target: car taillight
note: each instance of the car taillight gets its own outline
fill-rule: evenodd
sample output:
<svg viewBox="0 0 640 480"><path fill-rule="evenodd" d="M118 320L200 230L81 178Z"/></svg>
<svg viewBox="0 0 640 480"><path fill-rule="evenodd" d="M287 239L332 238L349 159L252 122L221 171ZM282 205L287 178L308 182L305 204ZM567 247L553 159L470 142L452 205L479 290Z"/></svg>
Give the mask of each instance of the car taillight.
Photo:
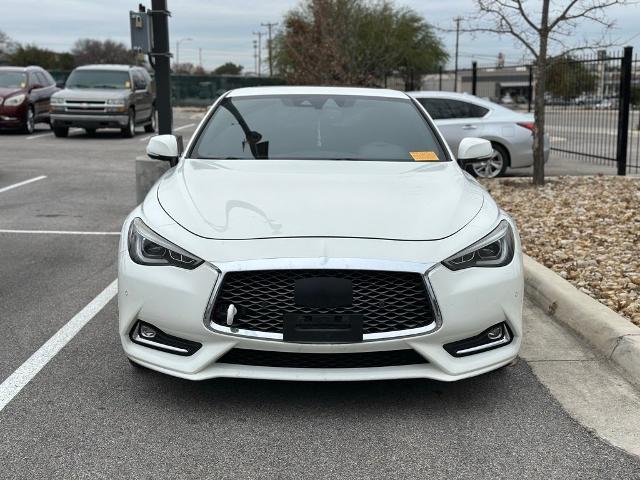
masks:
<svg viewBox="0 0 640 480"><path fill-rule="evenodd" d="M533 122L517 122L517 125L527 129L531 131L532 133L535 132L535 123Z"/></svg>

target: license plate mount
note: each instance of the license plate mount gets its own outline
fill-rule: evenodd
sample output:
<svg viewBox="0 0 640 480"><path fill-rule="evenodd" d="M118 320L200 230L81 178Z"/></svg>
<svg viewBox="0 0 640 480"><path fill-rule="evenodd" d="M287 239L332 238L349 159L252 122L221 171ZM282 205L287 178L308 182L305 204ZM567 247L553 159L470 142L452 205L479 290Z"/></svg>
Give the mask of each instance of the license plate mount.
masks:
<svg viewBox="0 0 640 480"><path fill-rule="evenodd" d="M361 314L313 314L285 313L283 324L283 338L284 342L306 343L355 343L363 341L363 327L362 329L363 317Z"/></svg>

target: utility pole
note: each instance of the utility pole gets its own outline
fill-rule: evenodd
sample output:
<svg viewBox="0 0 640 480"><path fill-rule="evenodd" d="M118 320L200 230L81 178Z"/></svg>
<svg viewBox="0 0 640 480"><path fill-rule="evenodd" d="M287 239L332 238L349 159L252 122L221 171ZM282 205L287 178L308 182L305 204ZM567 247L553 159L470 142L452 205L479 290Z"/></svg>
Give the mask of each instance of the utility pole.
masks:
<svg viewBox="0 0 640 480"><path fill-rule="evenodd" d="M168 20L170 13L167 8L167 0L151 0L152 10L153 40L151 56L153 59L153 67L155 71L156 93L156 107L158 114L158 130L159 134L172 134L172 126L171 92L170 81L170 62Z"/></svg>
<svg viewBox="0 0 640 480"><path fill-rule="evenodd" d="M260 78L261 74L261 52L262 44L261 42L262 36L266 34L267 33L259 31L257 32L253 32L253 35L255 35L258 37L257 46L258 51L257 54L257 60L258 64L257 69L257 74Z"/></svg>
<svg viewBox="0 0 640 480"><path fill-rule="evenodd" d="M453 87L454 92L457 92L458 65L459 48L459 37L460 23L462 19L461 17L457 17L453 20L456 22L456 35L455 52L455 56L454 79L454 89Z"/></svg>
<svg viewBox="0 0 640 480"><path fill-rule="evenodd" d="M254 58L254 70L257 75L258 69L258 49L257 40L253 40Z"/></svg>
<svg viewBox="0 0 640 480"><path fill-rule="evenodd" d="M269 22L265 23L261 23L261 26L268 28L268 53L269 73L269 77L273 76L272 53L272 27L276 26L278 22Z"/></svg>
<svg viewBox="0 0 640 480"><path fill-rule="evenodd" d="M202 63L202 49L200 46L198 50L199 58L199 66L201 69L203 68Z"/></svg>

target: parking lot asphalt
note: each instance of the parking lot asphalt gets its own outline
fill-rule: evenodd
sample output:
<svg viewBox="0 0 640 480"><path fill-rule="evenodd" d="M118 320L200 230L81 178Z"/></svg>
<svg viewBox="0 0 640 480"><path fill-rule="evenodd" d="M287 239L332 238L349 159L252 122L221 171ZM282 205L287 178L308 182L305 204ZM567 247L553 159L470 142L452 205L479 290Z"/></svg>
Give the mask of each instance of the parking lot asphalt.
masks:
<svg viewBox="0 0 640 480"><path fill-rule="evenodd" d="M570 417L523 360L501 371L455 383L412 381L345 383L303 383L236 380L214 380L194 383L131 367L124 356L118 340L116 303L114 298L0 410L0 478L449 478L640 479L640 460L612 447ZM135 205L134 158L143 155L146 133L127 140L107 131L92 138L79 131L59 140L41 128L32 136L0 134L0 367L2 383L66 323L116 278L117 233L125 216ZM187 138L194 131L197 114L182 111L175 114L175 124ZM42 176L47 177L7 190L2 189Z"/></svg>

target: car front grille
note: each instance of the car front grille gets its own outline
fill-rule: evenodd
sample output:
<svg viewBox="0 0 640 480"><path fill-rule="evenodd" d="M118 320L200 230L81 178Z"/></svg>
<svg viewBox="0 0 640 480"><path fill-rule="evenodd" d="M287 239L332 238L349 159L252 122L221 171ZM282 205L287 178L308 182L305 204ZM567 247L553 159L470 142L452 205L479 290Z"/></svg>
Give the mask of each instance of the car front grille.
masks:
<svg viewBox="0 0 640 480"><path fill-rule="evenodd" d="M400 366L426 364L427 360L412 349L370 352L344 353L310 353L266 351L234 348L220 358L217 363L253 366L292 368L366 368L392 366Z"/></svg>
<svg viewBox="0 0 640 480"><path fill-rule="evenodd" d="M211 313L211 320L214 324L226 326L227 309L231 303L239 310L232 325L240 329L282 334L283 330L283 318L285 313L302 314L361 314L363 318L363 334L390 332L426 327L435 321L434 309L421 274L410 272L396 272L365 270L340 270L319 269L315 270L271 270L228 272L224 276ZM353 301L351 306L321 308L296 305L294 298L294 281L314 277L331 277L351 280L353 290Z"/></svg>

